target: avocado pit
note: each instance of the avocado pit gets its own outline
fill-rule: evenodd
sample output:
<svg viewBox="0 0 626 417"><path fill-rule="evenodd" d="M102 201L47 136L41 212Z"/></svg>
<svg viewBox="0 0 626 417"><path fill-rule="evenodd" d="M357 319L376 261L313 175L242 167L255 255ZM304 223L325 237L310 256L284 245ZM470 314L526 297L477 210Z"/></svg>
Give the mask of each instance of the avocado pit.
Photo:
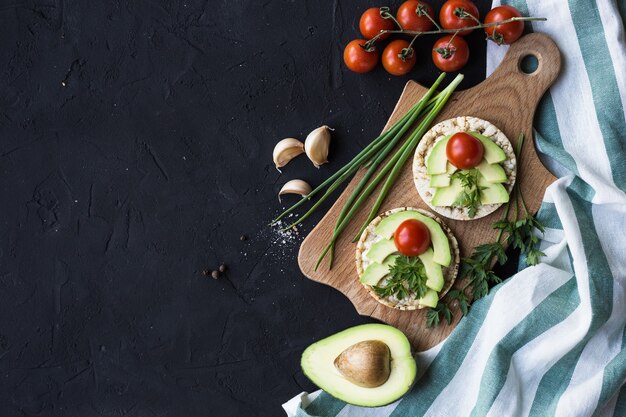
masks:
<svg viewBox="0 0 626 417"><path fill-rule="evenodd" d="M388 345L381 341L377 340L365 340L352 345L346 349L338 356L334 359L334 364L337 369L347 380L359 386L367 388L374 388L383 385L389 378L391 371L391 353Z"/></svg>

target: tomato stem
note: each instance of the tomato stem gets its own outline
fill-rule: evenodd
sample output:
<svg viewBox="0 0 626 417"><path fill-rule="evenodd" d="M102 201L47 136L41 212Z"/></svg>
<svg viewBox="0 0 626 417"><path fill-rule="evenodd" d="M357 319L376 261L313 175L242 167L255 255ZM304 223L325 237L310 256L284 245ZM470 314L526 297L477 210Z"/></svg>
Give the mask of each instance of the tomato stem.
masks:
<svg viewBox="0 0 626 417"><path fill-rule="evenodd" d="M412 47L415 41L420 35L421 34L418 34L413 37L409 44L407 48L404 48L401 54L401 59L403 59L403 61L407 58L411 58L413 55L414 51Z"/></svg>
<svg viewBox="0 0 626 417"><path fill-rule="evenodd" d="M441 26L429 15L427 10L425 6L423 4L419 3L416 10L416 14L418 14L418 16L426 16L435 26L438 30L442 30Z"/></svg>
<svg viewBox="0 0 626 417"><path fill-rule="evenodd" d="M386 34L401 34L414 36L419 35L451 34L461 31L467 31L477 29L482 29L517 21L546 21L548 18L536 17L516 17L518 16L501 21L486 23L480 23L474 26L458 29L442 29L440 28L436 30L426 31L417 31L404 29L396 30L383 30L373 38L367 41L364 47L368 48L374 45L376 41Z"/></svg>
<svg viewBox="0 0 626 417"><path fill-rule="evenodd" d="M475 16L470 13L467 12L464 8L460 7L456 9L455 9L453 13L458 17L462 19L466 19L470 18L476 22L480 25L482 23Z"/></svg>
<svg viewBox="0 0 626 417"><path fill-rule="evenodd" d="M393 21L402 31L403 29L401 25L398 21L393 15L394 14L390 13L390 8L386 6L382 7L380 7L380 16L384 19L389 19Z"/></svg>

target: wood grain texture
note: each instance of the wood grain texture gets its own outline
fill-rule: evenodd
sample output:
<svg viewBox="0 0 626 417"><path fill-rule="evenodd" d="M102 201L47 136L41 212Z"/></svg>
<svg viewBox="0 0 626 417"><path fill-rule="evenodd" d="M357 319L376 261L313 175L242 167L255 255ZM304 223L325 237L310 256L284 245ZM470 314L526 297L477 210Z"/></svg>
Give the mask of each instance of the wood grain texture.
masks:
<svg viewBox="0 0 626 417"><path fill-rule="evenodd" d="M532 122L536 107L542 96L559 74L561 63L560 52L555 44L547 35L535 33L524 36L510 47L502 63L491 76L477 86L454 94L435 122L458 116L474 116L490 121L503 131L515 146L521 131L528 138L532 138ZM351 222L337 242L333 267L330 271L324 261L316 272L314 268L317 258L330 239L336 219L343 205L364 173L359 172L328 212L302 243L298 258L299 265L303 273L312 280L332 286L347 296L360 314L373 317L398 328L406 333L417 351L426 350L446 338L460 320L458 309L454 309L454 322L448 326L442 325L434 329L427 329L425 325L425 310L400 311L385 306L375 301L359 283L355 265L355 244L351 242L374 202L376 191ZM556 179L541 163L537 156L533 141L526 140L522 152L522 160L518 168L517 177L530 209L534 212L539 208L545 188ZM460 244L461 256L468 256L477 245L495 241L496 232L490 227L492 223L502 215L502 208L483 218L471 221L459 221L443 218L444 222L451 228ZM428 206L420 198L414 185L411 168L412 157L404 168L396 184L381 208L381 212L400 206L412 206L429 210ZM385 128L387 129L413 106L428 89L409 80ZM524 74L520 68L521 60L530 54L538 58L538 68L531 74ZM462 280L458 278L455 287L462 286Z"/></svg>

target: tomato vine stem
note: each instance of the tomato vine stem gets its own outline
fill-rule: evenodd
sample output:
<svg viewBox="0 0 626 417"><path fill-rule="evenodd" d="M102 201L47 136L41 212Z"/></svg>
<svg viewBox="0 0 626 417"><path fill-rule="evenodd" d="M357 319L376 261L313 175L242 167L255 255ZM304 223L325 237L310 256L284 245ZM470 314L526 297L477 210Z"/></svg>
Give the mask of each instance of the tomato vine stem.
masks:
<svg viewBox="0 0 626 417"><path fill-rule="evenodd" d="M514 17L501 21L489 23L482 23L474 26L457 29L440 29L428 31L417 31L404 29L392 30L382 30L373 38L367 41L364 46L365 49L371 48L380 37L386 34L397 34L415 36L420 35L449 34L454 34L460 32L477 29L482 29L517 21L546 21L546 18L534 17L525 17Z"/></svg>

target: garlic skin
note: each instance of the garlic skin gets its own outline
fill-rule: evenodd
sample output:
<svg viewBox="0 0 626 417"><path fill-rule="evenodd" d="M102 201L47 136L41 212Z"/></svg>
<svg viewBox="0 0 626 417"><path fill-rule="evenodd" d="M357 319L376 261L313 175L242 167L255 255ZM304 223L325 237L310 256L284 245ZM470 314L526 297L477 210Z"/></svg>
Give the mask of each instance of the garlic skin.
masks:
<svg viewBox="0 0 626 417"><path fill-rule="evenodd" d="M328 158L329 146L331 138L330 131L334 130L325 125L310 132L305 141L305 152L316 168L318 168L323 164L328 162Z"/></svg>
<svg viewBox="0 0 626 417"><path fill-rule="evenodd" d="M280 196L287 194L298 194L304 197L308 196L312 190L312 188L307 182L297 179L293 179L295 180L291 180L284 184L278 194L280 202Z"/></svg>
<svg viewBox="0 0 626 417"><path fill-rule="evenodd" d="M304 144L300 141L294 138L285 138L277 143L274 148L273 153L273 161L277 169L280 173L280 168L284 166L292 159L304 152Z"/></svg>

